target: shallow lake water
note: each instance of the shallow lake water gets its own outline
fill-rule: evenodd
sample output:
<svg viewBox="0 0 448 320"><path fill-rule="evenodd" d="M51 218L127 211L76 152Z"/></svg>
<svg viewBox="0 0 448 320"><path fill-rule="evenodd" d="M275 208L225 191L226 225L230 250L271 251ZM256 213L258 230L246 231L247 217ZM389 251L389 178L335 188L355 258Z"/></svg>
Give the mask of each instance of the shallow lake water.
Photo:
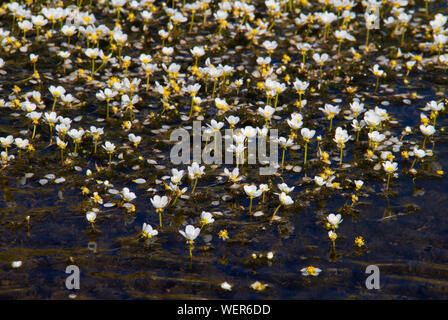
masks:
<svg viewBox="0 0 448 320"><path fill-rule="evenodd" d="M22 49L0 50L0 56L5 62L0 78L0 98L13 102L12 94L24 103L26 93L35 90L42 94L42 103L36 103L40 112L50 112L54 100L49 90L50 85L61 85L78 100L68 107L57 101L55 109L58 115L72 119L71 128L104 127L96 154L91 136L84 137L75 156L73 140L67 136L63 165L54 132L41 118L32 140L33 127L21 107L0 107L0 137L29 138L35 150L19 152L14 144L8 152L16 157L3 164L0 174L0 299L64 299L74 293L77 299L440 299L448 298L448 252L447 231L448 183L444 171L448 166L447 119L445 109L438 114L435 134L426 141L426 148L434 152L414 164L415 173L408 172L415 157L403 158L401 151L422 145L423 136L419 129L421 110L430 100L445 101L448 87L447 69L432 62L437 53L418 46L432 41L431 32L426 30L435 13L448 14L445 1L430 2L430 18L425 15L423 0L404 7L406 12L415 10L401 45L401 36L390 36L394 26L371 31L369 51L363 49L366 33L363 7L359 4L352 10L360 17L349 23L349 30L356 38L355 42L344 41L338 56L338 43L333 34L340 22L333 22L328 40L322 38L322 27L317 21L309 34L304 26L297 27L290 16L282 18L254 44L237 28L242 19L229 15L230 27L222 31L223 39L217 39L217 20L210 15L204 27L199 12L190 33L188 20L179 24L164 44L175 49L171 56L164 55L158 29L167 28L168 16L156 0L153 18L144 26L141 16L142 9L132 9L128 3L121 14L121 25L128 38L121 52L133 59L126 72L119 62L107 64L89 80L91 61L83 52L87 47L85 36L74 34L69 46L57 20L54 36L38 40L35 30L27 32L25 43L15 21L13 34L22 44ZM265 121L256 111L266 103L265 92L257 89L257 57L269 56L261 44L265 40L277 40L278 46L272 54L271 68L275 70L284 65L286 69L270 76L285 84L285 74L291 77L287 90L279 95L277 109L269 125L286 138L291 133L286 120L299 109L294 104L299 98L292 84L297 77L310 83L303 97L308 102L302 111L304 125L322 136L321 148L329 153L332 169L341 188L318 187L314 179L325 167L317 155L318 145L315 136L308 146L308 163L304 166L303 144L299 132L295 148L286 150L285 168L270 176L258 175L260 164L239 166L243 180L233 184L223 174L224 168L233 169L235 165L219 164L205 165L205 175L198 180L194 195L190 194L195 183L184 176L181 185L189 190L162 213L163 227L159 228L159 216L150 200L155 194L171 196L162 181L174 168L186 170L188 165L174 165L170 159L170 134L175 128L191 128L190 95L173 90L168 100L177 110L163 110L161 95L154 90L157 81L163 84L168 76L161 64L179 63L186 84L200 83L201 108L192 118L202 117L203 128L213 119L227 123L223 115L218 114L212 94L213 81L209 81L206 93L203 80L197 80L190 74L194 59L189 50L195 46L207 46L206 54L197 64L204 68L206 56L214 65L229 65L236 68L229 80L245 79L239 90L219 82L216 95L236 106L224 113L241 117L237 127L262 127ZM352 98L359 98L368 110L378 106L387 110L391 120L377 129L388 136L400 138L405 126L411 126L412 133L403 137L400 151L393 151L398 168L387 189L387 177L380 163L380 151L391 151L396 141L379 146L374 161L366 157L369 128L363 128L357 142L348 118ZM131 120L128 112L120 111L120 99L115 99L119 108L105 121L106 102L98 100L95 95L113 77L142 80L136 93L140 97ZM212 212L216 221L203 227L194 244L192 260L180 230L188 224L201 227L201 211ZM328 53L330 58L323 66L323 81L319 76L319 67L308 52L304 71L299 68L303 58L296 46L299 42L309 42L315 52ZM92 7L85 0L81 11L95 13L96 25L105 24L112 30L117 16L99 3ZM276 221L269 220L279 204L277 183L296 187L290 194L295 204L278 209ZM146 77L137 58L143 53L152 55L159 68L150 78L150 91L145 89ZM242 185L267 183L271 191L252 201L254 216L249 215L250 202ZM339 150L333 141L335 128L340 126L354 136L344 147L343 166L339 166ZM338 237L333 248L325 225L326 215L341 212L343 221L336 230ZM67 290L65 269L74 264L80 269L80 290ZM135 193L135 212L129 212L121 205L123 201L111 191L126 188ZM380 269L380 290L366 288L366 268L374 264ZM333 131L329 133L329 122L320 109L327 103L337 104L343 109L332 122ZM11 31L13 18L9 9L3 6L0 18L0 28ZM253 26L257 18L270 20L264 1L250 1L256 8ZM151 224L160 233L148 241L141 238L143 222ZM375 89L376 78L370 70L377 62L387 74ZM323 12L322 5L310 0L310 9L297 4L297 12ZM303 276L300 270L311 265L323 270L317 277ZM406 76L406 62L412 60L410 53L424 57ZM29 79L34 73L29 53L40 55L36 64L40 79ZM99 209L93 229L86 219L86 213L93 208ZM72 52L64 74L63 60L56 54L63 49ZM117 148L110 159L102 146L105 141L113 142ZM129 132L143 138L136 149L128 140ZM109 39L100 39L98 47L109 53ZM258 292L250 287L256 280L268 286ZM353 244L357 236L363 236L366 245L359 248ZM91 200L95 191L103 198L103 206ZM364 180L363 188L355 192L353 180ZM219 287L225 281L233 285L230 292ZM218 234L225 229L230 239L222 240ZM20 268L11 268L12 261L23 261ZM122 128L125 120L133 121L130 129ZM350 209L353 193L360 198ZM363 55L357 61L350 47ZM284 53L292 59L286 65L282 60ZM390 16L391 5L387 5L383 15ZM354 93L347 93L347 86L357 87ZM217 12L217 1L212 1L211 10ZM36 16L41 7L29 7ZM176 1L177 10L182 10L182 1ZM82 194L82 186L89 189L89 194ZM84 69L83 76L78 76L77 69ZM136 20L129 19L130 13L135 13ZM20 87L20 92L13 93L14 86ZM391 59L398 67L391 68ZM51 30L50 22L44 29Z"/></svg>

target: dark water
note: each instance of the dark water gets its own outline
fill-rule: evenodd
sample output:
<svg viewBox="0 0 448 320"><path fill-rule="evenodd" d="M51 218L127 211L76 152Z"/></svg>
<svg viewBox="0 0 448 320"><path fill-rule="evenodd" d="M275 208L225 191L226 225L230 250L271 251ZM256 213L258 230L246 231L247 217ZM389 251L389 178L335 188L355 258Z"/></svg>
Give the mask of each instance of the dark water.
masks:
<svg viewBox="0 0 448 320"><path fill-rule="evenodd" d="M98 122L97 118L104 118L105 103L97 100L94 94L105 85L63 77L62 59L55 56L65 38L59 33L49 40L34 41L35 32L28 32L29 52L1 52L0 57L6 61L5 74L0 75L1 97L7 101L15 84L25 93L34 90L40 91L48 112L54 102L47 88L51 85L60 85L86 105L70 109L57 105L57 114L74 119L81 115L82 119L72 122L72 128L104 127L105 133L101 140L114 142L119 150L114 155L114 163L108 169L108 157L102 150L95 156L91 138L83 139L78 157L66 155L75 147L71 141L65 156L72 162L61 165L59 150L55 144L49 145L50 133L47 124L38 124L33 153L23 153L20 160L15 146L10 152L17 157L1 170L0 231L0 297L8 299L65 299L72 291L65 288L66 266L77 265L81 272L81 289L76 291L78 298L95 299L175 298L286 299L440 299L448 297L448 255L447 230L448 184L445 176L435 173L447 167L446 113L442 111L437 120L437 132L426 148L434 147L434 155L415 165L418 172L415 176L407 173L413 158L406 162L398 152L395 159L399 164L398 178L392 179L389 192L385 192L386 176L383 170L373 170L374 164L363 159L367 146L367 130L363 129L359 143L348 142L344 152L344 163L352 166L343 169L337 166L339 154L328 132L328 122L318 108L336 98L345 111L353 97L346 93L345 76L354 76L349 85L358 87L357 96L363 98L368 110L380 104L398 123L382 128L398 137L405 126L412 126L414 134L405 137L402 150L412 150L412 142L421 145L423 139L418 129L421 109L428 101L445 99L448 85L446 70L429 63L408 75L409 84L403 84L403 72L381 66L388 74L375 93L375 78L369 70L380 56L392 57L400 43L399 38L390 38L388 29L372 32L370 41L381 47L366 54L360 62L353 61L347 41L342 44L342 59L336 57L337 40L322 41L316 29L306 40L321 52L328 52L333 59L324 66L325 82L322 91L318 91L318 68L308 55L309 73L297 72L301 57L289 40L299 41L306 31L301 29L296 37L293 22L287 19L275 26L265 39L276 40L280 44L273 55L273 64L280 66L283 52L292 57L287 74L308 81L316 92L304 94L309 103L304 109L304 126L315 129L324 139L322 146L329 154L342 190L317 190L316 184L308 179L322 172L322 164L316 160L317 143L314 138L309 150L309 166L300 172L288 170L269 177L258 176L258 165L245 165L241 171L246 183L268 183L271 188L263 205L259 198L254 200L254 211L262 211L265 215L250 219L248 213L249 201L242 188L234 189L222 174L224 165L207 166L205 176L199 180L195 197L179 200L163 214L163 229L158 228L158 217L149 199L155 194L146 190L153 187L160 196L168 193L158 179L170 174L170 168L186 169L185 165L173 166L169 160L171 129L192 124L171 111L161 117L160 95L142 88L138 93L142 100L136 107L135 122L130 131L125 132L120 124L130 116L114 115L111 121ZM232 76L232 81L256 71L256 56L266 56L265 49L250 44L241 34L236 36L224 31L224 41L208 40L204 37L218 29L214 22L187 34L188 22L180 25L180 38L168 44L176 49L172 61L181 64L183 73L193 64L189 49L196 45L208 45L212 62L244 67ZM254 112L258 101L265 101L265 96L255 89L256 79L252 78L253 86L247 91L244 84L237 97L234 91L221 89L220 96L247 107L228 114L240 115L242 125L263 126L264 120ZM119 207L108 208L95 205L81 193L81 185L98 192L106 202L121 202L97 181L108 180L117 191L127 187L137 195L134 215ZM0 119L0 136L29 137L32 129L22 111L2 107ZM122 52L136 59L142 53L157 55L161 45L156 29L166 25L167 16L157 14L142 43L143 49L125 47ZM199 225L201 211L220 212L213 224L205 227L195 245L191 264L184 238L177 232L187 224ZM430 41L424 37L425 13L417 12L408 30L402 52L417 54L419 42ZM289 89L279 97L279 106L284 105L284 110L277 112L272 124L284 137L290 133L286 123L297 97L293 89ZM269 219L278 204L277 184L283 182L296 187L291 195L295 202L292 207L278 211L282 221L270 223ZM342 211L344 220L337 230L336 251L332 250L323 221L326 214ZM71 49L74 68L84 68L88 73L90 62L79 49L85 46L85 39L74 37L71 42L81 47ZM365 284L367 265L378 265L381 273L381 290L367 290ZM216 118L216 109L210 95L211 81L206 95L203 82L199 97L207 100L201 104L206 118L203 125ZM353 185L348 180L362 179L365 183L359 194L359 201L350 212L343 208L353 193ZM159 229L159 234L150 245L140 239L143 221ZM20 81L31 76L33 69L28 57L30 52L39 54L38 67L43 82ZM176 103L181 114L188 115L190 99L187 95L172 95L169 102ZM353 22L351 33L357 38L354 48L363 45L365 37L363 22ZM302 149L287 152L286 165L303 166ZM124 77L119 68L108 68L96 75L96 80L106 81L112 76ZM140 41L142 33L130 31L131 25L141 28L141 22L123 24L131 43ZM303 277L299 271L310 264L323 270L319 277ZM93 232L84 215L93 207L100 208ZM131 132L144 137L136 152L129 145L127 135ZM113 27L113 17L93 8L98 21ZM43 186L39 181L48 174L66 178L60 185L50 181ZM132 63L127 76L145 79L137 63ZM448 14L445 2L437 1L431 5L432 12ZM256 281L269 284L266 290L257 293L248 286ZM350 123L339 114L332 126L342 126L350 131ZM357 250L353 244L356 236L363 236L368 246ZM257 17L267 17L263 3L256 1ZM163 70L151 76L151 84L163 81ZM230 239L224 242L217 236L221 229L227 229ZM11 17L2 15L2 28L10 29ZM224 291L218 286L225 280L233 285L232 291ZM23 261L22 267L13 270L11 261ZM403 56L395 59L401 67L408 59ZM193 184L185 178L181 186L189 186L189 195ZM148 181L140 185L132 181L142 177ZM270 261L264 256L271 251L275 257ZM252 253L263 254L262 258L252 259ZM100 41L100 47L108 48L108 41ZM85 174L87 168L94 172L89 179ZM147 163L148 159L155 160L158 165ZM25 220L30 215L29 229ZM123 151L123 160L116 158Z"/></svg>

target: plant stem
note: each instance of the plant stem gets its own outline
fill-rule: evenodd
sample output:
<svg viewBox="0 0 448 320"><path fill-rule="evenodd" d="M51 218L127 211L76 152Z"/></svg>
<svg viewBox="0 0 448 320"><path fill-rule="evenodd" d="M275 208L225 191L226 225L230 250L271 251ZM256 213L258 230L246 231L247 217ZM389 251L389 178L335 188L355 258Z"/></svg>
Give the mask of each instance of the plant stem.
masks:
<svg viewBox="0 0 448 320"><path fill-rule="evenodd" d="M162 227L162 210L159 210L159 222L161 229Z"/></svg>
<svg viewBox="0 0 448 320"><path fill-rule="evenodd" d="M387 192L389 188L390 178L390 176L392 175L388 174L387 183L386 190Z"/></svg>
<svg viewBox="0 0 448 320"><path fill-rule="evenodd" d="M253 197L250 197L250 201L249 212L250 216L252 213L251 214L252 207L252 203Z"/></svg>
<svg viewBox="0 0 448 320"><path fill-rule="evenodd" d="M282 165L281 166L283 171L284 165L284 161L286 148L283 148L282 159Z"/></svg>
<svg viewBox="0 0 448 320"><path fill-rule="evenodd" d="M307 159L307 143L305 143L305 147L304 160L304 166L305 166Z"/></svg>
<svg viewBox="0 0 448 320"><path fill-rule="evenodd" d="M339 165L342 166L343 151L343 147L341 147L340 150L340 160Z"/></svg>
<svg viewBox="0 0 448 320"><path fill-rule="evenodd" d="M192 192L192 196L194 194L198 179L197 177L195 180L194 186Z"/></svg>
<svg viewBox="0 0 448 320"><path fill-rule="evenodd" d="M281 206L281 203L276 209L273 214L271 218L271 220L274 218L277 212Z"/></svg>

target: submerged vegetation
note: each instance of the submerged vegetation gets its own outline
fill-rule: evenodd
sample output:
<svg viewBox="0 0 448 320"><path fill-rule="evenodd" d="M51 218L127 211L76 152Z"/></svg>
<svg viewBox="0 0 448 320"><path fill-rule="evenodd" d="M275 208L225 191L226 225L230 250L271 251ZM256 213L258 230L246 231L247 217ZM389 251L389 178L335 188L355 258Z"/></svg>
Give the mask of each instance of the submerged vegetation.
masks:
<svg viewBox="0 0 448 320"><path fill-rule="evenodd" d="M196 0L104 0L49 1L5 1L0 8L0 145L1 149L0 254L0 297L29 298L126 298L356 298L445 297L448 281L445 233L448 224L443 209L448 203L444 168L447 164L446 116L448 79L448 8L445 1L433 0ZM195 121L201 121L202 137L198 148L213 154L231 152L232 163L204 163L197 160L175 165L170 151L177 141L169 139L173 131L182 127L192 133ZM259 173L269 162L249 163L249 142L255 140L279 146L279 157L271 164L277 169L270 176ZM65 288L65 266L74 264L81 269L81 289L73 293ZM379 265L382 282L380 292L364 288L366 265ZM232 143L227 150L219 149L225 128Z"/></svg>

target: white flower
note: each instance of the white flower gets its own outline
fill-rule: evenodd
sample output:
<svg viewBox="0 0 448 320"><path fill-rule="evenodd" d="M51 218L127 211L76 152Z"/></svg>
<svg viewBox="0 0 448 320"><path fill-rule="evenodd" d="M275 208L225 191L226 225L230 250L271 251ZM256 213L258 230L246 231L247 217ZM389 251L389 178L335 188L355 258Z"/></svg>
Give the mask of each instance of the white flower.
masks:
<svg viewBox="0 0 448 320"><path fill-rule="evenodd" d="M204 173L205 166L198 166L200 165L196 162L193 162L191 166L188 166L188 175L191 180L197 179L198 178L205 174Z"/></svg>
<svg viewBox="0 0 448 320"><path fill-rule="evenodd" d="M321 55L317 54L319 53L314 53L312 57L316 63L322 65L329 59L329 55L325 53L324 53Z"/></svg>
<svg viewBox="0 0 448 320"><path fill-rule="evenodd" d="M262 43L262 46L269 52L271 52L276 49L278 45L276 41L272 41L266 40Z"/></svg>
<svg viewBox="0 0 448 320"><path fill-rule="evenodd" d="M231 172L229 169L225 168L224 169L224 174L228 177L230 181L235 182L242 180L244 178L241 176L239 176L239 168L234 168Z"/></svg>
<svg viewBox="0 0 448 320"><path fill-rule="evenodd" d="M103 146L102 146L106 151L108 153L113 153L115 150L115 145L112 143L108 141L107 140Z"/></svg>
<svg viewBox="0 0 448 320"><path fill-rule="evenodd" d="M429 102L426 105L425 109L427 110L438 111L442 110L444 106L443 102L437 103L437 102L433 100Z"/></svg>
<svg viewBox="0 0 448 320"><path fill-rule="evenodd" d="M336 30L335 32L335 36L338 40L342 41L341 40L355 41L356 39L349 33L345 30Z"/></svg>
<svg viewBox="0 0 448 320"><path fill-rule="evenodd" d="M228 13L227 12L222 10L218 10L215 14L214 12L214 17L219 21L225 21L227 19L228 15Z"/></svg>
<svg viewBox="0 0 448 320"><path fill-rule="evenodd" d="M385 74L383 70L379 69L379 65L377 64L375 64L371 70L373 74L377 77L381 77L386 75Z"/></svg>
<svg viewBox="0 0 448 320"><path fill-rule="evenodd" d="M68 143L69 142L65 142L58 137L56 137L56 143L59 148L63 150L67 147Z"/></svg>
<svg viewBox="0 0 448 320"><path fill-rule="evenodd" d="M30 54L29 59L30 57L30 61L33 63L36 63L39 57L39 55L34 54Z"/></svg>
<svg viewBox="0 0 448 320"><path fill-rule="evenodd" d="M288 124L291 128L296 130L302 127L303 123L303 118L301 114L297 113L293 113L292 115L291 113L291 119L287 119L287 122Z"/></svg>
<svg viewBox="0 0 448 320"><path fill-rule="evenodd" d="M287 194L293 191L295 187L294 186L292 187L287 187L289 186L285 183L280 183L282 184L278 184L277 186L280 190L281 191Z"/></svg>
<svg viewBox="0 0 448 320"><path fill-rule="evenodd" d="M11 267L14 268L18 268L22 266L22 261L14 261L11 263Z"/></svg>
<svg viewBox="0 0 448 320"><path fill-rule="evenodd" d="M314 136L316 132L315 130L311 130L307 128L302 128L301 130L301 134L303 138L306 142L309 142Z"/></svg>
<svg viewBox="0 0 448 320"><path fill-rule="evenodd" d="M261 196L263 192L263 190L259 189L258 190L256 185L245 185L244 188L245 193L251 198L255 198Z"/></svg>
<svg viewBox="0 0 448 320"><path fill-rule="evenodd" d="M226 100L218 98L215 98L215 104L218 109L223 112L227 111L229 108L230 107L226 101Z"/></svg>
<svg viewBox="0 0 448 320"><path fill-rule="evenodd" d="M191 52L193 56L198 57L200 57L206 54L205 53L204 47L200 46L194 46L193 49L190 49L190 53Z"/></svg>
<svg viewBox="0 0 448 320"><path fill-rule="evenodd" d="M333 141L337 143L338 147L342 148L345 144L350 138L346 130L342 129L341 127L337 127Z"/></svg>
<svg viewBox="0 0 448 320"><path fill-rule="evenodd" d="M32 16L31 18L33 23L36 27L40 27L45 26L48 22L47 18L46 20L42 15L38 15L36 16Z"/></svg>
<svg viewBox="0 0 448 320"><path fill-rule="evenodd" d="M430 136L434 134L435 133L435 129L434 126L430 125L425 125L423 124L419 127L423 135L428 136Z"/></svg>
<svg viewBox="0 0 448 320"><path fill-rule="evenodd" d="M96 92L96 97L100 100L102 101L114 98L118 93L117 91L114 91L108 88L101 90L97 93Z"/></svg>
<svg viewBox="0 0 448 320"><path fill-rule="evenodd" d="M126 186L125 188L123 188L121 192L123 199L123 200L128 202L133 201L136 197L135 193L131 192L130 191Z"/></svg>
<svg viewBox="0 0 448 320"><path fill-rule="evenodd" d="M267 58L259 57L258 57L256 61L258 65L269 65L271 61L271 57L265 57Z"/></svg>
<svg viewBox="0 0 448 320"><path fill-rule="evenodd" d="M217 132L224 126L224 122L217 122L216 120L212 119L210 125L206 125L211 129L213 130L211 131Z"/></svg>
<svg viewBox="0 0 448 320"><path fill-rule="evenodd" d="M14 141L14 139L12 135L10 135L5 138L6 137L0 137L0 144L5 148L9 148L12 144Z"/></svg>
<svg viewBox="0 0 448 320"><path fill-rule="evenodd" d="M158 231L152 228L152 226L146 223L143 223L142 229L142 233L143 237L148 238L148 239L154 237L152 236L156 236L158 233Z"/></svg>
<svg viewBox="0 0 448 320"><path fill-rule="evenodd" d="M83 129L75 130L77 129L72 129L67 132L67 134L77 143L79 143L81 140L85 132Z"/></svg>
<svg viewBox="0 0 448 320"><path fill-rule="evenodd" d="M324 25L328 25L335 21L338 18L334 13L330 12L326 12L328 11L321 13L317 13L316 15L318 18Z"/></svg>
<svg viewBox="0 0 448 320"><path fill-rule="evenodd" d="M220 284L220 287L224 290L231 291L232 287L232 285L227 282L224 282Z"/></svg>
<svg viewBox="0 0 448 320"><path fill-rule="evenodd" d="M91 59L96 59L100 54L100 50L97 48L91 49L93 48L89 48L85 50L85 55Z"/></svg>
<svg viewBox="0 0 448 320"><path fill-rule="evenodd" d="M329 120L335 117L340 111L340 107L338 106L334 106L330 104L325 104L324 108L319 108L319 110L323 111L326 116Z"/></svg>
<svg viewBox="0 0 448 320"><path fill-rule="evenodd" d="M170 56L173 55L174 51L174 48L170 47L163 47L162 50L162 54L166 56Z"/></svg>
<svg viewBox="0 0 448 320"><path fill-rule="evenodd" d="M370 110L364 113L364 120L366 124L370 127L374 127L378 126L381 122L382 120L374 110Z"/></svg>
<svg viewBox="0 0 448 320"><path fill-rule="evenodd" d="M271 119L275 111L276 111L275 108L271 107L270 105L266 105L265 108L263 108L259 107L257 111L260 115L261 115L266 119L268 120Z"/></svg>
<svg viewBox="0 0 448 320"><path fill-rule="evenodd" d="M49 87L49 90L52 95L54 98L58 98L62 95L66 93L66 90L61 86L54 87L53 85Z"/></svg>
<svg viewBox="0 0 448 320"><path fill-rule="evenodd" d="M264 138L268 138L267 137L269 131L268 127L265 127L261 128L257 127L257 131L260 137Z"/></svg>
<svg viewBox="0 0 448 320"><path fill-rule="evenodd" d="M19 149L26 149L29 145L29 141L28 139L16 138L14 141L14 142Z"/></svg>
<svg viewBox="0 0 448 320"><path fill-rule="evenodd" d="M291 197L286 194L287 193L282 192L279 196L279 201L280 199L281 204L287 206L293 204L294 202Z"/></svg>
<svg viewBox="0 0 448 320"><path fill-rule="evenodd" d="M326 184L326 181L320 176L315 176L314 179L315 183L319 186L322 186Z"/></svg>
<svg viewBox="0 0 448 320"><path fill-rule="evenodd" d="M157 209L162 209L167 206L168 202L168 198L169 197L165 196L160 197L159 195L156 195L151 199L150 200L153 206Z"/></svg>
<svg viewBox="0 0 448 320"><path fill-rule="evenodd" d="M142 52L139 57L139 61L143 64L149 64L152 60L152 56L147 54L143 54Z"/></svg>
<svg viewBox="0 0 448 320"><path fill-rule="evenodd" d="M398 163L389 161L385 161L387 162L382 163L382 165L387 174L390 174L396 171L398 167Z"/></svg>
<svg viewBox="0 0 448 320"><path fill-rule="evenodd" d="M91 211L90 211L86 213L86 218L88 222L93 223L95 222L97 216L95 212Z"/></svg>
<svg viewBox="0 0 448 320"><path fill-rule="evenodd" d="M236 116L228 116L230 117L226 117L226 119L231 126L234 127L240 120L240 118Z"/></svg>
<svg viewBox="0 0 448 320"><path fill-rule="evenodd" d="M104 134L104 129L102 128L98 128L94 126L91 126L89 131L92 136L97 140L100 136Z"/></svg>
<svg viewBox="0 0 448 320"><path fill-rule="evenodd" d="M185 231L181 230L179 230L180 234L186 238L187 242L193 242L199 235L201 230L199 229L201 228L195 228L195 227L191 225L187 225L185 229Z"/></svg>
<svg viewBox="0 0 448 320"><path fill-rule="evenodd" d="M141 142L142 138L141 136L137 136L132 133L131 132L128 136L130 142L131 142L137 147L140 142Z"/></svg>
<svg viewBox="0 0 448 320"><path fill-rule="evenodd" d="M171 182L175 184L178 184L180 182L184 175L184 170L178 170L174 168L172 169L171 170L172 175L171 178Z"/></svg>
<svg viewBox="0 0 448 320"><path fill-rule="evenodd" d="M357 189L359 189L363 186L364 182L361 180L355 180L354 182L356 186Z"/></svg>
<svg viewBox="0 0 448 320"><path fill-rule="evenodd" d="M414 153L416 157L420 158L420 159L424 157L425 157L426 153L425 150L421 149L419 149L416 145L413 150Z"/></svg>
<svg viewBox="0 0 448 320"><path fill-rule="evenodd" d="M279 143L281 147L286 148L292 146L294 144L292 139L288 138L287 141L285 137L280 137L273 140L278 143Z"/></svg>
<svg viewBox="0 0 448 320"><path fill-rule="evenodd" d="M368 132L368 136L370 140L376 143L380 143L385 139L385 135L378 132L378 131Z"/></svg>
<svg viewBox="0 0 448 320"><path fill-rule="evenodd" d="M304 81L302 81L296 78L295 82L293 84L294 87L298 92L303 94L304 91L308 88L309 84L308 82Z"/></svg>
<svg viewBox="0 0 448 320"><path fill-rule="evenodd" d="M380 117L382 121L387 120L389 117L386 109L381 108L377 106L374 110L376 114Z"/></svg>
<svg viewBox="0 0 448 320"><path fill-rule="evenodd" d="M327 221L329 222L331 226L337 228L339 224L343 221L341 214L336 214L338 215L333 214L329 214L327 217Z"/></svg>
<svg viewBox="0 0 448 320"><path fill-rule="evenodd" d="M62 33L66 36L72 36L76 31L76 26L70 25L71 26L67 25L64 25L61 30Z"/></svg>
<svg viewBox="0 0 448 320"><path fill-rule="evenodd" d="M373 29L376 21L378 21L379 18L380 17L375 14L370 14L366 12L364 16L365 18L366 24L366 28L369 29Z"/></svg>
<svg viewBox="0 0 448 320"><path fill-rule="evenodd" d="M204 225L213 223L215 220L210 212L202 211L201 216L201 223Z"/></svg>
<svg viewBox="0 0 448 320"><path fill-rule="evenodd" d="M360 114L365 111L364 104L359 102L358 100L354 100L351 104L350 102L350 108L354 115L356 116Z"/></svg>
<svg viewBox="0 0 448 320"><path fill-rule="evenodd" d="M242 134L248 138L246 139L250 139L255 138L258 132L257 129L256 129L251 126L246 126L245 128L241 130Z"/></svg>

